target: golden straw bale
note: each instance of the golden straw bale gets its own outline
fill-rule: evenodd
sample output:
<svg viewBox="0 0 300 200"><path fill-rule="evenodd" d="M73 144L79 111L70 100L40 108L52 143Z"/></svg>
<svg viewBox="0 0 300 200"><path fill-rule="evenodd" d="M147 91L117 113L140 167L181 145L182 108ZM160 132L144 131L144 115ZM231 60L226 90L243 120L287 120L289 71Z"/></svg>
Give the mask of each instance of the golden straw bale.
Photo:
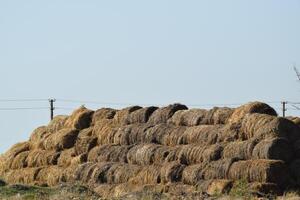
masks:
<svg viewBox="0 0 300 200"><path fill-rule="evenodd" d="M89 127L91 123L94 112L94 111L88 109L83 106L81 106L81 107L75 110L68 118L65 122L65 127L67 128L78 129L80 130Z"/></svg>
<svg viewBox="0 0 300 200"><path fill-rule="evenodd" d="M218 134L223 126L221 125L199 125L201 126L188 127L184 133L184 139L186 144L190 144L197 143L210 145L208 144L216 144L218 136Z"/></svg>
<svg viewBox="0 0 300 200"><path fill-rule="evenodd" d="M113 119L117 111L117 110L110 108L103 108L96 110L93 116L92 121L92 125L94 125L99 121L107 119Z"/></svg>
<svg viewBox="0 0 300 200"><path fill-rule="evenodd" d="M122 146L111 144L106 144L108 145L103 145L95 147L89 152L88 157L88 161L91 162L127 162L127 154L129 150L130 150L132 146Z"/></svg>
<svg viewBox="0 0 300 200"><path fill-rule="evenodd" d="M89 128L84 129L79 132L76 142L74 146L76 155L84 154L88 153L91 149L97 145L97 137L92 134L93 132L93 127L89 127Z"/></svg>
<svg viewBox="0 0 300 200"><path fill-rule="evenodd" d="M51 165L56 165L58 161L59 155L60 157L60 152L53 151L49 151L37 149L30 151L28 157L27 156L27 161L28 167L41 167Z"/></svg>
<svg viewBox="0 0 300 200"><path fill-rule="evenodd" d="M252 157L254 159L265 159L282 160L286 162L290 162L293 158L293 151L292 146L288 140L284 138L274 138L270 139L265 139L261 141L257 144L253 150Z"/></svg>
<svg viewBox="0 0 300 200"><path fill-rule="evenodd" d="M252 102L245 104L235 109L231 116L228 120L229 123L239 123L244 117L247 114L257 113L270 115L275 116L277 116L277 114L275 110L273 108L266 104L261 102Z"/></svg>
<svg viewBox="0 0 300 200"><path fill-rule="evenodd" d="M116 124L117 123L119 125L124 125L126 124L126 120L131 113L140 109L142 109L142 107L138 106L130 106L132 107L128 107L117 111L113 118Z"/></svg>
<svg viewBox="0 0 300 200"><path fill-rule="evenodd" d="M114 163L109 169L106 174L107 179L107 183L114 184L124 183L127 182L130 178L134 177L138 174L141 169L142 168L136 165L131 165L124 163Z"/></svg>
<svg viewBox="0 0 300 200"><path fill-rule="evenodd" d="M24 168L20 169L7 171L3 177L4 181L10 184L34 184L36 180L38 174L40 170L40 168Z"/></svg>
<svg viewBox="0 0 300 200"><path fill-rule="evenodd" d="M129 150L127 154L127 157L128 163L132 164L145 165L149 165L154 163L158 163L162 162L161 160L157 161L155 160L155 156L156 150L162 147L161 145L153 144L139 144L141 145L136 145Z"/></svg>
<svg viewBox="0 0 300 200"><path fill-rule="evenodd" d="M94 126L93 131L93 136L95 136L98 138L97 143L100 144L113 144L114 142L114 136L116 132L117 132L119 127L117 125L114 121L109 119L107 119L98 121L97 122Z"/></svg>
<svg viewBox="0 0 300 200"><path fill-rule="evenodd" d="M239 141L227 143L224 147L222 157L225 158L237 158L243 160L251 159L252 157L252 153L255 146L256 146L259 141L259 140L254 138L244 141Z"/></svg>
<svg viewBox="0 0 300 200"><path fill-rule="evenodd" d="M231 167L237 160L236 158L231 158L233 159L225 159L209 162L202 171L203 177L205 180L214 179L227 179L228 177L229 169L230 171Z"/></svg>
<svg viewBox="0 0 300 200"><path fill-rule="evenodd" d="M171 104L171 105L164 107L158 109L154 111L152 115L150 117L148 123L154 125L162 123L167 123L167 122L174 114L175 113L180 110L185 110L189 109L184 105L180 104Z"/></svg>
<svg viewBox="0 0 300 200"><path fill-rule="evenodd" d="M203 109L190 109L188 110L180 110L176 112L175 113L168 121L168 123L173 124L179 126L196 126L202 124L201 122L202 122L206 115L208 111Z"/></svg>
<svg viewBox="0 0 300 200"><path fill-rule="evenodd" d="M62 173L64 169L57 166L48 166L50 167L45 167L40 170L37 175L36 180L37 184L40 185L55 186L62 182Z"/></svg>
<svg viewBox="0 0 300 200"><path fill-rule="evenodd" d="M161 182L163 183L180 182L182 178L182 175L183 171L186 166L179 163L175 161L175 162L164 163L161 168L160 173L161 171Z"/></svg>
<svg viewBox="0 0 300 200"><path fill-rule="evenodd" d="M66 129L61 129L61 130L55 133L48 135L45 139L43 143L43 147L44 146L46 150L56 150L58 151L66 149L73 147L75 143L79 132L75 129L65 128Z"/></svg>
<svg viewBox="0 0 300 200"><path fill-rule="evenodd" d="M203 176L202 172L206 165L205 163L199 163L201 164L190 165L184 168L182 175L182 182L185 184L196 185L199 181L203 180Z"/></svg>
<svg viewBox="0 0 300 200"><path fill-rule="evenodd" d="M78 164L77 165L87 162L87 156L89 156L85 153L78 155L74 157L72 157L70 165L74 165Z"/></svg>
<svg viewBox="0 0 300 200"><path fill-rule="evenodd" d="M57 161L57 165L60 167L68 167L71 163L73 158L76 157L75 150L74 148L69 148L71 149L68 149L61 151L60 155Z"/></svg>
<svg viewBox="0 0 300 200"><path fill-rule="evenodd" d="M149 166L144 166L139 172L136 176L132 177L129 181L130 183L138 185L152 184L156 184L161 183L161 174L160 169L161 171L161 166L159 165L147 165Z"/></svg>
<svg viewBox="0 0 300 200"><path fill-rule="evenodd" d="M145 134L145 138L144 142L147 143L152 143L163 144L167 143L164 141L168 141L167 138L170 137L171 133L175 130L176 130L177 127L173 125L167 124L158 124L148 129L147 130Z"/></svg>
<svg viewBox="0 0 300 200"><path fill-rule="evenodd" d="M244 116L241 127L241 132L244 134L243 139L249 139L255 137L264 138L281 137L289 139L292 143L300 139L300 127L296 125L292 122L291 121L284 118L272 116L264 114L259 114L255 113L253 114L249 114Z"/></svg>
<svg viewBox="0 0 300 200"><path fill-rule="evenodd" d="M56 116L51 120L46 128L47 132L52 133L58 132L60 130L64 128L66 120L70 117L66 115L58 115Z"/></svg>
<svg viewBox="0 0 300 200"><path fill-rule="evenodd" d="M157 107L156 107L150 106L152 107L147 107L136 110L130 113L126 116L125 120L125 124L133 124L146 123L149 119L153 112L159 108Z"/></svg>
<svg viewBox="0 0 300 200"><path fill-rule="evenodd" d="M229 179L238 180L243 179L248 181L249 182L260 182L267 183L265 182L275 183L281 186L285 186L287 182L289 177L287 168L284 162L279 160L269 160L259 159L257 160L251 160L234 162L231 166L228 173L228 177Z"/></svg>
<svg viewBox="0 0 300 200"><path fill-rule="evenodd" d="M174 146L184 144L186 144L186 140L185 139L184 134L187 128L187 127L182 126L178 126L171 129L173 130L167 135L163 137L163 139L162 144L165 145L170 146Z"/></svg>
<svg viewBox="0 0 300 200"><path fill-rule="evenodd" d="M42 150L43 146L42 145L44 137L47 135L47 127L45 126L41 126L37 128L32 132L32 133L30 137L29 141L31 145L32 149L39 148L41 148Z"/></svg>
<svg viewBox="0 0 300 200"><path fill-rule="evenodd" d="M25 151L23 152L22 152L15 157L14 157L10 167L12 169L19 169L27 167L27 158L29 154L29 151Z"/></svg>

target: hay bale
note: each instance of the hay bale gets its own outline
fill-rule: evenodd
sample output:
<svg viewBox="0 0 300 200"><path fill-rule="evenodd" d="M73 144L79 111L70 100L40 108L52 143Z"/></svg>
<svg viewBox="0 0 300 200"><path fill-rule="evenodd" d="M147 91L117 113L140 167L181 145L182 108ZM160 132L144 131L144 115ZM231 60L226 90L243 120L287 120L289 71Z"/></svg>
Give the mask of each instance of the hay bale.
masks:
<svg viewBox="0 0 300 200"><path fill-rule="evenodd" d="M60 157L60 152L50 151L49 151L37 149L29 152L29 154L27 157L27 163L28 167L42 167L50 165L56 165L58 161L59 155Z"/></svg>
<svg viewBox="0 0 300 200"><path fill-rule="evenodd" d="M89 128L84 129L79 132L78 137L74 146L76 155L85 154L83 153L88 153L91 149L97 145L97 137L92 134L93 132L93 127L89 127Z"/></svg>
<svg viewBox="0 0 300 200"><path fill-rule="evenodd" d="M294 117L290 116L285 118L293 122L297 125L300 126L300 118L298 117Z"/></svg>
<svg viewBox="0 0 300 200"><path fill-rule="evenodd" d="M177 126L179 127L174 127L170 133L164 136L162 141L161 141L163 145L172 146L180 145L182 144L186 144L186 141L184 137L184 134L187 128L188 127L181 126Z"/></svg>
<svg viewBox="0 0 300 200"><path fill-rule="evenodd" d="M218 135L220 134L221 128L224 126L220 125L199 125L201 126L188 127L184 133L184 143L189 144L197 143L201 144L205 144L209 145L216 144L216 143L218 139Z"/></svg>
<svg viewBox="0 0 300 200"><path fill-rule="evenodd" d="M47 131L47 127L45 126L41 126L37 128L32 132L32 133L29 140L32 149L43 148L42 144L44 139L48 132Z"/></svg>
<svg viewBox="0 0 300 200"><path fill-rule="evenodd" d="M40 170L40 168L23 168L21 169L7 171L3 177L3 178L7 183L12 184L34 184L36 180L38 174Z"/></svg>
<svg viewBox="0 0 300 200"><path fill-rule="evenodd" d="M165 185L163 185L163 192L169 194L176 196L187 196L187 195L195 192L195 187L193 186L180 183L169 183Z"/></svg>
<svg viewBox="0 0 300 200"><path fill-rule="evenodd" d="M188 110L180 110L176 112L175 113L168 121L168 123L173 124L179 126L196 126L202 124L203 124L203 120L205 117L208 111L203 109L190 109Z"/></svg>
<svg viewBox="0 0 300 200"><path fill-rule="evenodd" d="M297 159L293 160L289 166L289 171L292 179L296 184L298 188L300 185L300 159Z"/></svg>
<svg viewBox="0 0 300 200"><path fill-rule="evenodd" d="M176 131L177 127L173 125L167 124L158 124L154 126L149 128L145 133L144 142L147 143L151 143L164 144L169 143L170 140L169 140L171 136L170 136L173 131Z"/></svg>
<svg viewBox="0 0 300 200"><path fill-rule="evenodd" d="M130 150L132 146L122 146L111 144L106 144L108 145L104 145L98 146L94 148L89 152L88 157L88 161L91 162L127 162L127 154L129 150Z"/></svg>
<svg viewBox="0 0 300 200"><path fill-rule="evenodd" d="M109 169L106 174L107 179L107 183L112 184L118 184L128 182L130 178L134 177L138 174L141 169L141 167L135 165L131 165L124 163L114 163Z"/></svg>
<svg viewBox="0 0 300 200"><path fill-rule="evenodd" d="M47 132L52 133L58 132L60 130L64 128L66 120L70 117L66 115L58 115L56 116L51 120L46 128L47 130Z"/></svg>
<svg viewBox="0 0 300 200"><path fill-rule="evenodd" d="M66 149L73 147L75 143L79 132L75 129L65 128L66 129L61 129L61 130L55 133L48 135L45 139L43 143L43 147L44 146L46 150L56 150L58 151Z"/></svg>
<svg viewBox="0 0 300 200"><path fill-rule="evenodd" d="M252 182L254 183L249 183L249 188L252 193L257 194L261 196L275 195L278 196L282 195L282 191L279 189L277 184L272 183L268 183Z"/></svg>
<svg viewBox="0 0 300 200"><path fill-rule="evenodd" d="M225 145L224 146L222 157L223 158L237 158L243 160L247 160L252 158L252 156L253 150L259 141L259 140L255 139L250 139L245 141L241 141L231 142Z"/></svg>
<svg viewBox="0 0 300 200"><path fill-rule="evenodd" d="M71 163L73 158L76 157L75 149L73 148L69 148L71 149L68 149L61 151L60 155L57 161L57 165L60 167L68 167Z"/></svg>
<svg viewBox="0 0 300 200"><path fill-rule="evenodd" d="M147 107L136 110L130 113L129 114L125 119L125 124L132 124L147 123L147 122L154 111L158 109L158 107L156 107L150 106L152 107Z"/></svg>
<svg viewBox="0 0 300 200"><path fill-rule="evenodd" d="M78 155L74 157L72 157L70 165L77 165L87 162L87 157L89 156L85 153Z"/></svg>
<svg viewBox="0 0 300 200"><path fill-rule="evenodd" d="M10 167L12 169L19 169L27 167L27 158L29 154L29 151L25 151L20 153L15 157L14 157Z"/></svg>
<svg viewBox="0 0 300 200"><path fill-rule="evenodd" d="M259 159L257 160L251 160L234 162L231 166L228 173L228 177L229 179L238 180L243 179L241 180L246 180L249 182L257 182L268 183L266 182L278 184L280 186L286 186L289 178L287 168L283 161L277 160L269 160Z"/></svg>
<svg viewBox="0 0 300 200"><path fill-rule="evenodd" d="M253 150L252 155L253 159L265 159L282 160L288 163L289 162L293 159L293 151L292 146L288 140L284 138L274 138L270 139L266 139L261 141L257 144Z"/></svg>
<svg viewBox="0 0 300 200"><path fill-rule="evenodd" d="M114 119L115 123L117 123L119 125L124 125L126 124L126 120L132 112L136 111L140 109L142 109L142 107L138 106L130 106L132 107L128 107L120 110L118 111L117 111L113 119Z"/></svg>
<svg viewBox="0 0 300 200"><path fill-rule="evenodd" d="M242 138L245 139L249 139L255 137L262 138L266 138L281 137L286 138L292 142L294 142L300 139L300 127L296 125L292 122L291 121L284 118L272 116L264 114L260 114L254 113L256 114L249 114L244 116L241 126L241 133L243 134Z"/></svg>
<svg viewBox="0 0 300 200"><path fill-rule="evenodd" d="M36 179L36 183L39 185L46 186L44 185L51 186L57 186L61 181L62 183L62 176L63 172L62 172L64 169L57 166L51 166L49 167L45 167L40 169L37 175Z"/></svg>
<svg viewBox="0 0 300 200"><path fill-rule="evenodd" d="M112 120L108 119L103 120L97 121L98 122L94 125L93 132L92 134L98 138L97 144L113 144L114 142L114 134L117 132L118 128L117 124Z"/></svg>
<svg viewBox="0 0 300 200"><path fill-rule="evenodd" d="M228 194L230 191L233 185L233 181L232 180L220 179L215 179L211 181L207 188L205 192L208 194L213 196L214 195Z"/></svg>
<svg viewBox="0 0 300 200"><path fill-rule="evenodd" d="M180 163L188 165L193 164L201 163L204 162L208 162L220 159L223 149L224 148L220 145L212 145L208 146L202 145L185 145L183 146L182 146L180 151L179 152L178 159L180 162Z"/></svg>
<svg viewBox="0 0 300 200"><path fill-rule="evenodd" d="M204 163L199 163L201 164L190 165L186 167L183 171L182 176L182 181L184 184L195 185L200 181L203 180L203 176L202 171L205 167L206 164Z"/></svg>
<svg viewBox="0 0 300 200"><path fill-rule="evenodd" d="M202 175L203 173L203 179L207 180L212 179L227 179L228 177L229 169L230 171L231 167L238 159L234 158L230 159L224 159L210 162L207 164L206 164L204 168L201 172Z"/></svg>
<svg viewBox="0 0 300 200"><path fill-rule="evenodd" d="M261 102L251 102L246 104L245 104L235 109L231 116L228 120L228 123L240 123L240 122L245 116L245 115L254 113L267 114L265 115L277 116L277 114L275 110L273 108L266 104Z"/></svg>
<svg viewBox="0 0 300 200"><path fill-rule="evenodd" d="M107 119L113 119L117 111L117 110L110 108L103 108L96 110L93 116L92 121L92 125L94 125L99 121Z"/></svg>
<svg viewBox="0 0 300 200"><path fill-rule="evenodd" d="M83 106L81 106L81 107L75 110L68 118L65 122L65 126L66 128L79 129L79 130L84 129L90 126L94 112L94 111L88 109Z"/></svg>
<svg viewBox="0 0 300 200"><path fill-rule="evenodd" d="M93 188L93 191L102 198L108 198L115 197L115 189L116 185L108 184L100 184L94 187L96 188Z"/></svg>
<svg viewBox="0 0 300 200"><path fill-rule="evenodd" d="M147 165L149 166L144 166L139 172L138 174L130 179L129 182L136 185L154 184L157 184L161 183L161 174L160 169L161 171L161 166L159 165Z"/></svg>
<svg viewBox="0 0 300 200"><path fill-rule="evenodd" d="M158 109L154 111L154 112L150 117L148 121L150 124L154 125L162 123L167 123L167 122L174 114L176 112L180 110L185 110L189 109L184 105L180 104L171 104L171 105L161 108Z"/></svg>
<svg viewBox="0 0 300 200"><path fill-rule="evenodd" d="M181 164L177 162L172 162L168 163L164 163L160 170L161 174L161 182L165 184L165 183L180 182L182 178L182 174L184 169L186 166Z"/></svg>

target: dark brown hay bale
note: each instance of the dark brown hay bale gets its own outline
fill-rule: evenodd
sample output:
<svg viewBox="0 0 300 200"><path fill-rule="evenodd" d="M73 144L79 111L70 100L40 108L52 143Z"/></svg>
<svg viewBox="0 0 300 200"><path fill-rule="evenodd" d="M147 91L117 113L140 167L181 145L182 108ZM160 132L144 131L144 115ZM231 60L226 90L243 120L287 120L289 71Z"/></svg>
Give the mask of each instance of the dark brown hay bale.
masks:
<svg viewBox="0 0 300 200"><path fill-rule="evenodd" d="M168 121L168 123L173 124L179 126L196 126L202 124L201 122L202 122L206 115L208 111L203 109L190 109L188 110L180 110L176 112L175 113Z"/></svg>
<svg viewBox="0 0 300 200"><path fill-rule="evenodd" d="M261 102L250 102L250 103L243 105L235 109L231 116L228 120L229 123L239 123L244 117L247 114L257 113L270 115L275 116L277 116L277 114L275 110L273 108L266 104Z"/></svg>
<svg viewBox="0 0 300 200"><path fill-rule="evenodd" d="M230 170L232 165L238 160L234 158L235 159L225 159L209 162L202 171L203 177L205 180L214 179L227 179L228 177L229 170Z"/></svg>
<svg viewBox="0 0 300 200"><path fill-rule="evenodd" d="M92 134L93 128L94 127L92 127L84 129L79 132L78 137L74 146L76 155L85 154L83 153L88 153L91 149L97 145L97 137Z"/></svg>
<svg viewBox="0 0 300 200"><path fill-rule="evenodd" d="M4 174L3 178L7 183L12 184L34 184L38 174L40 170L40 168L22 168L24 169L11 170Z"/></svg>
<svg viewBox="0 0 300 200"><path fill-rule="evenodd" d="M62 151L61 152L57 162L57 165L61 167L68 167L71 163L72 159L76 156L74 148L72 148Z"/></svg>
<svg viewBox="0 0 300 200"><path fill-rule="evenodd" d="M172 162L168 163L164 163L160 170L161 174L161 182L164 183L178 182L181 181L182 177L182 175L183 171L186 166L181 164L177 162Z"/></svg>
<svg viewBox="0 0 300 200"><path fill-rule="evenodd" d="M243 139L247 139L255 137L264 138L281 137L289 139L292 143L300 139L300 127L296 125L292 122L284 118L272 116L264 114L258 114L254 113L256 114L249 114L244 117L243 122L242 120L241 130L244 135L243 134Z"/></svg>
<svg viewBox="0 0 300 200"><path fill-rule="evenodd" d="M36 150L30 151L29 156L28 154L27 161L28 167L41 167L51 165L56 165L58 161L59 155L60 157L60 152L50 151L49 151L37 149Z"/></svg>
<svg viewBox="0 0 300 200"><path fill-rule="evenodd" d="M118 128L117 130L114 134L113 142L114 144L127 145L135 144L145 142L146 140L146 132L151 126L147 124L130 124L132 125L128 125Z"/></svg>
<svg viewBox="0 0 300 200"><path fill-rule="evenodd" d="M52 133L58 132L60 130L64 128L66 120L70 117L69 116L63 115L58 115L54 117L50 122L47 127L47 132Z"/></svg>
<svg viewBox="0 0 300 200"><path fill-rule="evenodd" d="M235 180L246 180L249 182L260 182L267 183L265 182L275 183L279 185L280 186L286 186L289 176L288 178L288 173L287 168L283 161L275 160L268 160L261 159L257 160L251 160L234 162L229 169L228 178Z"/></svg>
<svg viewBox="0 0 300 200"><path fill-rule="evenodd" d="M155 125L161 123L167 123L167 122L174 114L176 112L180 110L185 110L189 109L184 105L180 104L172 104L166 107L160 108L154 111L154 112L149 119L148 123Z"/></svg>
<svg viewBox="0 0 300 200"><path fill-rule="evenodd" d="M261 196L276 195L282 195L282 193L280 189L279 189L277 184L272 183L268 183L252 182L254 183L249 183L249 188L252 193L257 194Z"/></svg>
<svg viewBox="0 0 300 200"><path fill-rule="evenodd" d="M185 184L195 185L196 184L203 179L203 176L202 171L205 167L205 164L203 163L201 163L199 164L187 166L183 171L182 176L182 182Z"/></svg>
<svg viewBox="0 0 300 200"><path fill-rule="evenodd" d="M46 167L41 169L38 173L36 179L37 184L40 185L55 186L59 184L61 182L62 178L62 172L64 169L57 166L49 166L51 167Z"/></svg>
<svg viewBox="0 0 300 200"><path fill-rule="evenodd" d="M188 127L184 133L184 139L183 139L185 144L190 144L197 143L210 145L211 144L216 144L218 138L218 134L220 134L221 128L224 126L220 125L199 125L201 126Z"/></svg>
<svg viewBox="0 0 300 200"><path fill-rule="evenodd" d="M27 158L29 154L29 151L25 151L23 152L22 152L15 157L14 157L10 167L12 169L19 169L27 167Z"/></svg>
<svg viewBox="0 0 300 200"><path fill-rule="evenodd" d="M117 111L113 119L114 119L115 123L117 123L119 125L124 125L126 124L126 120L132 112L136 111L140 109L142 109L142 107L138 106L130 106L132 107L128 107L120 110L118 111Z"/></svg>
<svg viewBox="0 0 300 200"><path fill-rule="evenodd" d="M289 166L289 171L292 179L297 185L298 188L300 185L300 159L295 159L297 160L293 160Z"/></svg>
<svg viewBox="0 0 300 200"><path fill-rule="evenodd" d="M45 126L41 126L37 128L36 128L31 135L29 141L32 147L32 149L35 148L43 148L42 146L42 142L44 138L47 134L47 127Z"/></svg>
<svg viewBox="0 0 300 200"><path fill-rule="evenodd" d="M213 145L209 146L201 145L185 145L183 146L182 146L180 152L179 150L178 160L182 163L187 165L200 163L204 162L208 162L220 159L221 157L222 152L223 148L221 145Z"/></svg>
<svg viewBox="0 0 300 200"><path fill-rule="evenodd" d="M294 153L294 155L296 158L300 158L300 140L298 140L294 143L293 147Z"/></svg>
<svg viewBox="0 0 300 200"><path fill-rule="evenodd" d="M127 154L129 150L130 150L132 146L122 146L111 144L106 144L108 145L104 145L98 146L94 148L89 152L88 157L88 161L91 162L127 162Z"/></svg>
<svg viewBox="0 0 300 200"><path fill-rule="evenodd" d="M96 124L97 122L102 120L105 119L113 119L117 111L117 110L110 108L102 108L97 110L96 110L93 116L92 121L92 125Z"/></svg>
<svg viewBox="0 0 300 200"><path fill-rule="evenodd" d="M89 127L91 123L94 112L94 111L88 109L83 106L82 106L74 111L73 112L65 122L65 127L68 128L78 129L80 130Z"/></svg>
<svg viewBox="0 0 300 200"><path fill-rule="evenodd" d="M152 107L147 107L136 110L132 112L128 115L127 116L125 120L125 124L133 124L146 123L154 111L158 109L158 107L156 107L150 106Z"/></svg>
<svg viewBox="0 0 300 200"><path fill-rule="evenodd" d="M282 160L286 162L290 162L293 158L293 151L292 146L288 140L284 138L275 138L271 139L266 139L261 141L257 144L253 150L252 157L255 159L265 159Z"/></svg>
<svg viewBox="0 0 300 200"><path fill-rule="evenodd" d="M161 176L160 169L161 171L161 166L157 165L147 165L149 166L144 166L137 175L129 180L130 183L137 185L154 184L162 183L161 182Z"/></svg>
<svg viewBox="0 0 300 200"><path fill-rule="evenodd" d="M73 147L75 143L79 132L78 131L78 130L67 128L63 129L62 129L56 133L51 134L47 137L45 139L43 143L43 147L44 146L46 150L55 150L59 151L65 149L67 149Z"/></svg>
<svg viewBox="0 0 300 200"><path fill-rule="evenodd" d="M249 139L251 140L241 141L231 142L225 145L224 146L222 157L225 158L237 158L243 160L251 159L252 157L252 153L255 146L259 141L260 140L254 139Z"/></svg>

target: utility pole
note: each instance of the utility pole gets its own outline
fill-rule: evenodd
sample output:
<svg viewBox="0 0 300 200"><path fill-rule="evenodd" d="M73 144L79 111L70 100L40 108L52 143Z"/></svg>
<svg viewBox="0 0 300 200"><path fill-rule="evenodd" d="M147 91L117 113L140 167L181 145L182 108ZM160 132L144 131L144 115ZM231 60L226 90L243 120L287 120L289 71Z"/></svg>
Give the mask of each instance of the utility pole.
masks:
<svg viewBox="0 0 300 200"><path fill-rule="evenodd" d="M283 101L281 102L282 104L282 113L283 111L282 116L285 117L285 112L287 111L286 107L287 101Z"/></svg>
<svg viewBox="0 0 300 200"><path fill-rule="evenodd" d="M54 116L54 111L55 107L54 106L54 102L57 100L53 99L49 99L50 107L50 119L52 120Z"/></svg>

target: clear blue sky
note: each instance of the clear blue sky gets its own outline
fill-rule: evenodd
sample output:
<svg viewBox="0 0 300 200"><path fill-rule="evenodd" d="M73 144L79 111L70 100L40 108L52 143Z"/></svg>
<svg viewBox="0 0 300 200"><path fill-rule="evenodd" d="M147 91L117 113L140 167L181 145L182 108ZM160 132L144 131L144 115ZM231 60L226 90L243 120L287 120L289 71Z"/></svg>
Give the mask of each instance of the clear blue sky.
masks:
<svg viewBox="0 0 300 200"><path fill-rule="evenodd" d="M106 1L90 0L55 0L47 1L35 0L0 0L0 99L47 98L52 97L64 99L82 99L113 103L122 102L145 104L166 104L176 102L191 104L239 103L255 100L268 101L278 101L285 100L299 101L300 85L292 68L295 61L300 69L300 0L294 0L229 0L225 1L207 0L189 0L185 1L171 0L153 0L149 1L117 0ZM0 111L0 153L18 141L26 140L35 127L48 123L50 113L46 110L34 110ZM0 108L15 107L48 107L48 101L43 102L0 102ZM57 106L72 108L80 104L57 101ZM70 110L56 110L56 114L70 112ZM94 108L104 105L85 104L89 107ZM296 115L300 113L292 110L287 113Z"/></svg>

